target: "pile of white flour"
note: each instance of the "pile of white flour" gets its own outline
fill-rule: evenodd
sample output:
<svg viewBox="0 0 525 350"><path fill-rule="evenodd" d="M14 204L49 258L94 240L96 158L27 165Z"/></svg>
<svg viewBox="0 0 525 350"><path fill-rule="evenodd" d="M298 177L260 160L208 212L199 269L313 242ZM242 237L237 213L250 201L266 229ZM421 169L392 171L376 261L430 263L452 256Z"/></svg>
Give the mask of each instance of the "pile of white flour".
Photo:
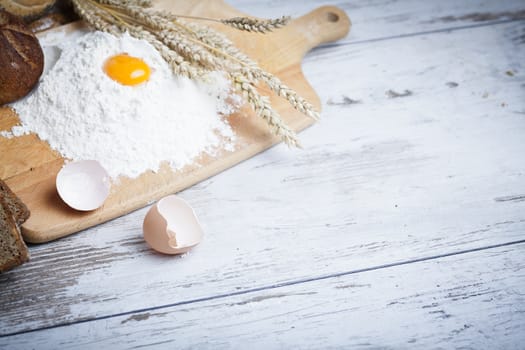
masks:
<svg viewBox="0 0 525 350"><path fill-rule="evenodd" d="M38 87L31 95L12 105L21 118L21 125L2 135L9 137L35 133L66 158L74 160L94 159L99 161L113 178L120 176L135 177L147 170L157 171L162 161L167 161L175 170L191 163L203 152L213 153L218 147L230 149L235 135L223 116L233 112L232 106L226 102L230 96L230 86L228 80L217 73L209 84L197 84L190 80L174 76L167 64L149 43L125 35L117 37L101 32L90 32L77 39L58 44L54 47L45 47L48 71L44 74ZM124 86L110 79L103 70L104 63L110 56L125 53L142 59L150 66L152 73L148 82L135 86Z"/></svg>

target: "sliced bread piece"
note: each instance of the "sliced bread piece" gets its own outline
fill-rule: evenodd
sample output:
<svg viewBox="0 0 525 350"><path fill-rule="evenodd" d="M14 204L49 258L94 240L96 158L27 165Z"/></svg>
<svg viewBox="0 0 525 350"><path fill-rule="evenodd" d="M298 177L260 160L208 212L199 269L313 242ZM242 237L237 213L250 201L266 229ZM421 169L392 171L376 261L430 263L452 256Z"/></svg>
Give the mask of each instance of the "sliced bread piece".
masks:
<svg viewBox="0 0 525 350"><path fill-rule="evenodd" d="M15 219L15 224L20 225L26 221L30 217L30 212L27 207L12 191L5 182L0 179L0 196L6 204Z"/></svg>
<svg viewBox="0 0 525 350"><path fill-rule="evenodd" d="M0 272L4 272L29 260L29 252L22 238L18 225L16 224L15 217L11 211L10 206L6 201L6 197L2 194L0 197Z"/></svg>

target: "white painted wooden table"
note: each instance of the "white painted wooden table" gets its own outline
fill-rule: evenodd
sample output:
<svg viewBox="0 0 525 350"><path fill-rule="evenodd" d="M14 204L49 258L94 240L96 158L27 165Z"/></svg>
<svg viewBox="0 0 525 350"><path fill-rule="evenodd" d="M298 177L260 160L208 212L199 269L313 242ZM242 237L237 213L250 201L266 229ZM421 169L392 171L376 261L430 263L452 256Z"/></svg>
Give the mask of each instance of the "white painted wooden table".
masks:
<svg viewBox="0 0 525 350"><path fill-rule="evenodd" d="M304 150L290 150L282 144L179 194L193 205L207 233L202 244L185 257L168 257L153 253L142 240L141 224L147 208L61 240L31 247L32 262L0 276L0 349L116 349L133 347L220 349L324 348L419 349L516 349L525 347L525 6L524 0L434 1L358 0L330 3L345 8L354 25L347 39L314 50L304 59L304 71L324 103L323 121L301 134ZM309 1L267 1L230 1L238 8L258 16L302 15L325 2Z"/></svg>

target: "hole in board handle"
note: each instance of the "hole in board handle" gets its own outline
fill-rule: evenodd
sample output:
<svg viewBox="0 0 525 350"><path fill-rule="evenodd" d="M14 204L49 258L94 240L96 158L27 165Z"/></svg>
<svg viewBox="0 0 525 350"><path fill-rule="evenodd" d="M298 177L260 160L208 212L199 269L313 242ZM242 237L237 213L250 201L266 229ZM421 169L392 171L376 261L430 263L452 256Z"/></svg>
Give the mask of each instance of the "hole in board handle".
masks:
<svg viewBox="0 0 525 350"><path fill-rule="evenodd" d="M339 15L333 12L327 12L326 15L326 19L330 22L335 22L339 21Z"/></svg>

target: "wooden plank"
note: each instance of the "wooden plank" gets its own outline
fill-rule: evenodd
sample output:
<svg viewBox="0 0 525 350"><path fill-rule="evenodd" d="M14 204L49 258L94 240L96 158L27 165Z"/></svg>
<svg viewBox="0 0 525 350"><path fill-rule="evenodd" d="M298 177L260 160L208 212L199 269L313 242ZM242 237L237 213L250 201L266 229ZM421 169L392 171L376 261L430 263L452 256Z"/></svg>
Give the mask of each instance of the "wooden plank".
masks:
<svg viewBox="0 0 525 350"><path fill-rule="evenodd" d="M209 300L154 309L69 326L0 338L0 345L5 348L76 349L99 347L118 349L141 347L218 349L251 347L257 349L292 348L325 348L340 347L376 349L381 348L427 348L438 349L451 347L480 349L485 348L512 349L520 348L525 340L525 279L524 244L503 247L410 264L231 296L224 296Z"/></svg>
<svg viewBox="0 0 525 350"><path fill-rule="evenodd" d="M248 107L227 118L236 136L233 146L219 148L213 156L203 155L184 168L176 171L166 166L155 172L145 169L139 177L133 179L125 178L114 181L109 197L101 208L88 212L79 212L70 208L62 202L56 190L55 181L56 175L63 163L62 159L55 160L57 155L42 141L33 136L29 144L26 137L10 139L0 137L1 157L0 176L7 178L6 182L28 207L32 214L22 226L22 233L26 242L41 243L59 238L128 213L164 196L184 189L234 165L266 149L280 140L272 135L265 122ZM315 92L305 79L300 67L302 56L314 46L343 37L348 33L350 24L344 12L334 7L322 7L314 10L302 17L295 20L281 30L264 35L239 31L223 26L217 26L240 48L258 62L261 67L275 74L287 85L296 91L319 110L320 104ZM215 17L228 17L241 16L240 12L222 2L214 0L196 0L192 1L156 1L155 5L160 9L168 11L176 9L187 15ZM313 120L295 109L284 99L272 95L272 105L291 129L298 131L312 124ZM327 12L338 17L333 21L327 19Z"/></svg>
<svg viewBox="0 0 525 350"><path fill-rule="evenodd" d="M360 1L337 1L321 0L289 1L285 2L273 1L242 0L233 2L237 8L243 11L257 14L261 17L274 17L286 14L297 16L303 15L305 10L312 7L331 4L341 8L347 12L351 19L354 28L348 36L333 45L337 45L404 36L425 32L440 31L448 29L482 25L490 23L523 19L525 18L525 4L519 0L504 0L500 1L482 0L470 0L464 1L444 0L437 2L427 2L415 0L392 1L388 0Z"/></svg>
<svg viewBox="0 0 525 350"><path fill-rule="evenodd" d="M149 250L141 238L141 226L145 209L52 244L31 247L32 262L0 277L2 288L0 326L4 334L60 324L180 301L267 286L294 280L523 239L525 230L524 169L520 156L525 150L522 137L525 130L523 88L525 76L520 59L525 48L512 42L513 35L521 32L525 23L515 23L352 46L326 48L305 62L305 72L320 89L321 98L327 105L322 123L301 134L306 150L294 151L278 146L180 194L194 206L206 233L203 243L186 257L175 258L156 255ZM386 94L389 90L403 93L405 89L412 91L410 96L393 98ZM348 104L343 95L362 102Z"/></svg>

